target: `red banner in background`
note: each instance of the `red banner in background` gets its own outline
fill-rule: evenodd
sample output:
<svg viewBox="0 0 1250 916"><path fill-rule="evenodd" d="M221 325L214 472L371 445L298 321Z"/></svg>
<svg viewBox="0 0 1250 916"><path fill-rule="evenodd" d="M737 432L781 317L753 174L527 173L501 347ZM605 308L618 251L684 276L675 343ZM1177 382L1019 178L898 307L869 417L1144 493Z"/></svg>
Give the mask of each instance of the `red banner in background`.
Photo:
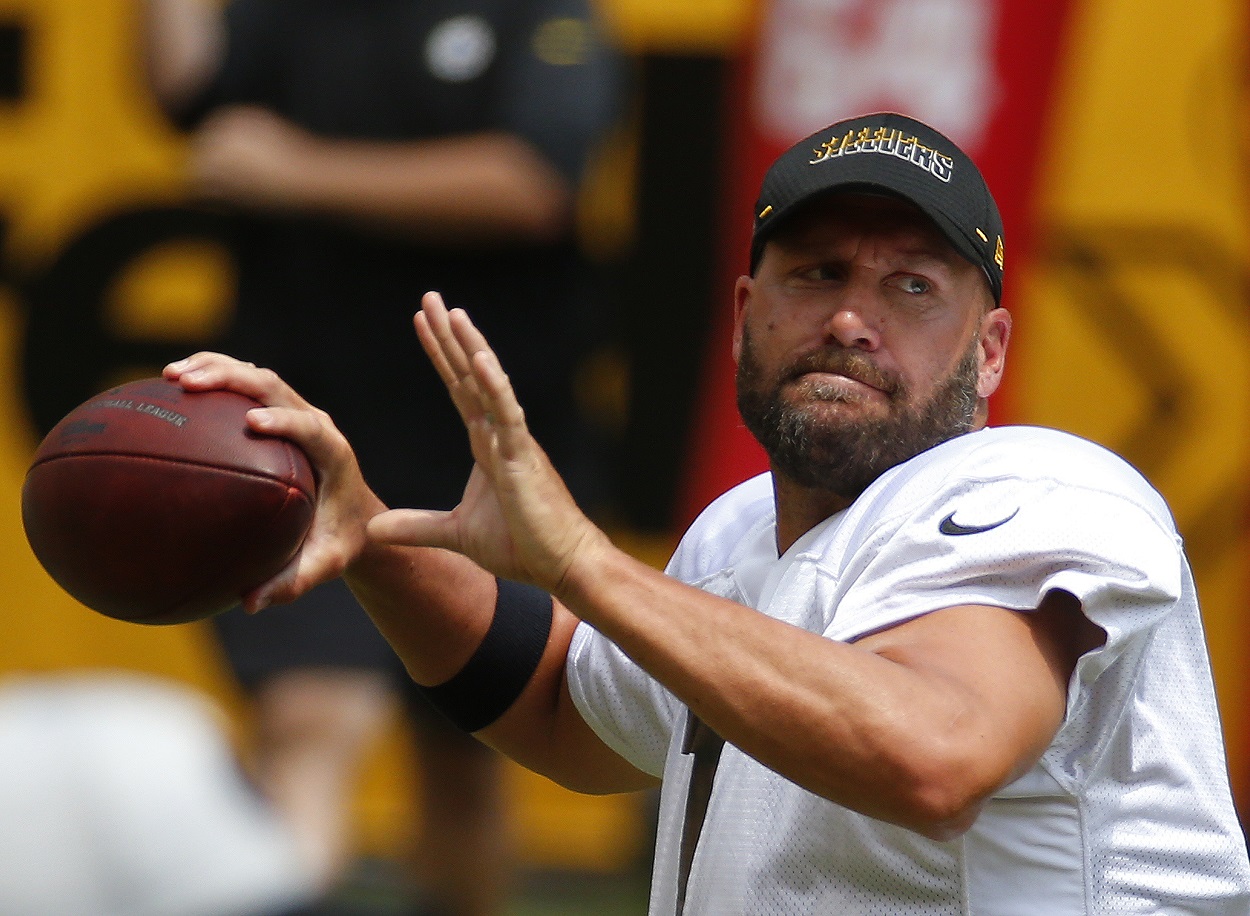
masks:
<svg viewBox="0 0 1250 916"><path fill-rule="evenodd" d="M1070 1L1040 3L1012 0L765 0L752 53L740 64L731 86L726 128L727 170L723 248L724 274L693 428L686 474L674 521L682 528L718 494L767 467L765 456L738 419L731 352L733 282L746 268L752 210L761 178L772 159L800 138L842 118L879 110L896 110L930 123L954 139L978 162L1000 206L1006 230L1007 283L1004 304L1011 307L1011 273L1028 256L1034 183ZM1010 413L1010 390L994 404L996 421Z"/></svg>

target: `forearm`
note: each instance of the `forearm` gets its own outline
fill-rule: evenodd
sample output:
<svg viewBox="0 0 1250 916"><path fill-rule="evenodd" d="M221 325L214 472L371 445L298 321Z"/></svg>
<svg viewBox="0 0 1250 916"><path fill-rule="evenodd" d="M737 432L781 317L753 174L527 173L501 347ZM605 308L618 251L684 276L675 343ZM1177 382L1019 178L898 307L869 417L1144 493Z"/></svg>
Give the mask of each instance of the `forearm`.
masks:
<svg viewBox="0 0 1250 916"><path fill-rule="evenodd" d="M840 643L772 619L748 607L688 587L617 552L606 551L568 577L562 597L576 613L614 641L730 743L810 791L862 813L940 837L967 826L982 798L1012 776L1000 750L981 748L975 737L980 725L975 698L954 685L856 645Z"/></svg>
<svg viewBox="0 0 1250 916"><path fill-rule="evenodd" d="M267 187L253 182L250 195L236 195L240 202L306 214L314 214L390 228L412 238L446 244L464 244L497 241L548 241L562 236L571 226L573 194L566 180L530 144L508 133L484 133L419 141L390 143L327 139L293 129L288 154ZM209 180L230 180L230 176L209 176Z"/></svg>
<svg viewBox="0 0 1250 916"><path fill-rule="evenodd" d="M413 679L423 687L444 683L456 674L473 654L490 625L495 599L495 578L463 556L444 550L370 544L344 575L353 592L400 657Z"/></svg>
<svg viewBox="0 0 1250 916"><path fill-rule="evenodd" d="M438 294L425 295L416 322L419 337L462 415L477 464L468 491L474 494L455 514L387 512L369 521L369 535L379 542L436 545L462 552L492 571L538 584L619 647L726 739L746 753L810 791L852 809L940 838L966 828L990 793L1033 766L1053 738L1064 712L1066 686L1076 660L1062 635L1073 626L1073 608L1044 606L1027 614L992 606L958 605L926 610L849 644L771 618L766 614L685 585L624 554L582 513L529 430L508 378L482 334L461 310L448 311Z"/></svg>
<svg viewBox="0 0 1250 916"><path fill-rule="evenodd" d="M347 581L383 635L387 638L416 682L427 687L445 683L461 670L481 645L496 609L496 578L462 556L445 550L371 545L348 570ZM578 619L556 602L546 647L524 690L497 721L477 733L477 737L515 761L567 787L589 793L630 791L651 785L655 781L628 765L597 738L572 704L564 674L565 659Z"/></svg>
<svg viewBox="0 0 1250 916"><path fill-rule="evenodd" d="M775 620L755 610L687 586L627 556L584 516L524 425L524 415L496 358L462 311L447 311L438 295L429 294L417 319L418 335L462 413L478 465L470 489L476 498L452 514L388 512L370 521L369 535L379 542L439 545L461 552L498 573L535 582L613 642L725 738L756 759L816 793L869 814L926 830L949 820L945 800L931 801L922 795L936 785L946 792L945 777L953 770L969 792L955 794L952 806L962 815L967 801L993 783L992 766L965 767L970 740L952 744L944 729L975 706L966 692L858 647L839 643ZM1017 751L1014 743L989 759L994 765ZM964 736L979 733L976 721L957 731Z"/></svg>

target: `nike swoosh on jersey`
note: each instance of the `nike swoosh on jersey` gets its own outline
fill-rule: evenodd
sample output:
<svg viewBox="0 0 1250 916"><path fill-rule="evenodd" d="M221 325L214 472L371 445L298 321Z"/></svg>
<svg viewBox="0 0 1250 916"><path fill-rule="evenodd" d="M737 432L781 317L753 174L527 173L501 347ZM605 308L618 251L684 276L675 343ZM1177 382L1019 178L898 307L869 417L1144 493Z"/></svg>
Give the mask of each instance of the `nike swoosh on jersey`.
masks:
<svg viewBox="0 0 1250 916"><path fill-rule="evenodd" d="M984 525L963 525L954 521L954 511L940 521L939 530L942 534L953 536L969 535L987 532L1001 526L1015 517L1019 510L1018 508L1008 516L998 521Z"/></svg>

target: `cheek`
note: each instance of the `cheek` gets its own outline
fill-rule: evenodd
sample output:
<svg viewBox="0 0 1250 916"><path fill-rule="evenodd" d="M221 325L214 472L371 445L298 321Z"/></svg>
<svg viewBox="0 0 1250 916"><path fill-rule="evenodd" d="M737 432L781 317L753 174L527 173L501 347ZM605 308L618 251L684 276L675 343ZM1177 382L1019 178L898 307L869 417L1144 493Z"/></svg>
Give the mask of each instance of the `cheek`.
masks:
<svg viewBox="0 0 1250 916"><path fill-rule="evenodd" d="M758 362L765 366L785 360L788 354L792 359L794 353L803 346L804 339L798 328L784 318L774 313L756 316L747 322L743 333L749 337L752 351Z"/></svg>
<svg viewBox="0 0 1250 916"><path fill-rule="evenodd" d="M908 402L914 404L925 403L956 372L967 352L967 347L951 341L940 350L935 347L918 348L909 352L895 353L898 370L906 389ZM952 359L948 356L952 353L958 354Z"/></svg>

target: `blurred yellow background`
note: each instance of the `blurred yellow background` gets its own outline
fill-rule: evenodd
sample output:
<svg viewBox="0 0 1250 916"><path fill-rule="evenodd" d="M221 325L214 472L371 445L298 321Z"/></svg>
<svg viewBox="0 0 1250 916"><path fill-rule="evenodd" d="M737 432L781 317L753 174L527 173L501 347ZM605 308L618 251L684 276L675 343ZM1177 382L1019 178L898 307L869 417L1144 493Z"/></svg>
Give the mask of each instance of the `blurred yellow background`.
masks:
<svg viewBox="0 0 1250 916"><path fill-rule="evenodd" d="M1046 142L1038 200L1036 253L1017 280L1022 291L1012 357L1013 419L1066 429L1107 445L1131 461L1166 496L1186 544L1200 594L1225 726L1235 789L1244 807L1250 787L1246 654L1250 639L1244 610L1250 591L1250 487L1250 325L1247 321L1246 270L1248 252L1246 74L1247 4L1238 0L1196 0L1183 4L1158 0L1096 0L1075 3Z"/></svg>

